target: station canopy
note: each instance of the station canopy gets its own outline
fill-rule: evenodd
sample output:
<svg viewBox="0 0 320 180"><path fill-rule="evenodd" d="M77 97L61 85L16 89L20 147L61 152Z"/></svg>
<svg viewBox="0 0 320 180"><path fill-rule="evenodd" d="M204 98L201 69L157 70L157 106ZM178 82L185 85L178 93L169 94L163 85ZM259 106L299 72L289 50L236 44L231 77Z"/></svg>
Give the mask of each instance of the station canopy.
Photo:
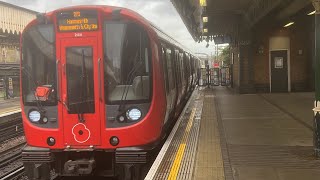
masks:
<svg viewBox="0 0 320 180"><path fill-rule="evenodd" d="M234 39L238 37L240 33L251 29L259 23L263 22L274 23L284 23L304 8L307 12L313 9L311 0L171 0L184 22L195 41L215 41L215 44L231 43Z"/></svg>

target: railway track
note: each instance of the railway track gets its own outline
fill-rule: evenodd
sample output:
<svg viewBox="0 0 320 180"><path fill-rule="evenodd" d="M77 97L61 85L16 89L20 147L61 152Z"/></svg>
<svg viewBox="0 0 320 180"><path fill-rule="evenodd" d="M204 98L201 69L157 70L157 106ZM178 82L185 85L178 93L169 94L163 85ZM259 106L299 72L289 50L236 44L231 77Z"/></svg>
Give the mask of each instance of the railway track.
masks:
<svg viewBox="0 0 320 180"><path fill-rule="evenodd" d="M14 113L7 116L1 117L0 118L0 144L9 139L23 135L23 129L22 124L21 113L20 112L18 113Z"/></svg>
<svg viewBox="0 0 320 180"><path fill-rule="evenodd" d="M10 180L17 179L21 178L25 174L23 165L21 165L17 167L11 171L0 177L0 180Z"/></svg>
<svg viewBox="0 0 320 180"><path fill-rule="evenodd" d="M18 179L24 175L24 168L22 163L21 152L21 148L24 146L25 142L23 135L23 130L21 117L21 113L16 113L6 116L0 117L0 180L11 179Z"/></svg>
<svg viewBox="0 0 320 180"><path fill-rule="evenodd" d="M0 153L1 158L0 161L0 180L9 179L16 179L20 177L24 174L24 169L21 168L23 168L21 154L21 148L24 146L25 142L21 142L17 144L17 145L7 149Z"/></svg>
<svg viewBox="0 0 320 180"><path fill-rule="evenodd" d="M8 164L20 158L21 158L21 148L24 146L25 142L22 142L13 147L7 149L0 153L1 158L0 165L0 169L4 167Z"/></svg>
<svg viewBox="0 0 320 180"><path fill-rule="evenodd" d="M13 119L7 122L0 124L0 143L2 143L7 140L9 139L23 135L23 127L21 117L14 117Z"/></svg>

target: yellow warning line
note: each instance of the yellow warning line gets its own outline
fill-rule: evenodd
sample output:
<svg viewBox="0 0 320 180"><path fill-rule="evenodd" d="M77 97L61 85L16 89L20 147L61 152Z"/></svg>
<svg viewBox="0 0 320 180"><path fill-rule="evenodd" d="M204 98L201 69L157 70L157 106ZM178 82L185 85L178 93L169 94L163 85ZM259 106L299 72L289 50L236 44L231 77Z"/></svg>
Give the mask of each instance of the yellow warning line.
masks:
<svg viewBox="0 0 320 180"><path fill-rule="evenodd" d="M186 128L181 142L178 149L177 153L176 153L174 162L171 168L170 173L168 179L169 180L176 180L183 157L186 146L187 137L188 137L190 131L192 126L195 113L195 108L193 108Z"/></svg>

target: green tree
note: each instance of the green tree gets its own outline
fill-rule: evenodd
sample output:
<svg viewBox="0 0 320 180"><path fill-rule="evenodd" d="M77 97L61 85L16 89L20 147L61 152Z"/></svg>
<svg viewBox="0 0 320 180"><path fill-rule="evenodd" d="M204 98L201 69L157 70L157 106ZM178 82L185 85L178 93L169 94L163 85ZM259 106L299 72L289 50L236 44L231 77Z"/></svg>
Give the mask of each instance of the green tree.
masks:
<svg viewBox="0 0 320 180"><path fill-rule="evenodd" d="M219 58L217 58L221 61L223 61L223 65L225 66L229 66L230 64L231 59L230 54L230 50L229 45L227 46L225 46L223 50L222 48L222 52L219 54Z"/></svg>

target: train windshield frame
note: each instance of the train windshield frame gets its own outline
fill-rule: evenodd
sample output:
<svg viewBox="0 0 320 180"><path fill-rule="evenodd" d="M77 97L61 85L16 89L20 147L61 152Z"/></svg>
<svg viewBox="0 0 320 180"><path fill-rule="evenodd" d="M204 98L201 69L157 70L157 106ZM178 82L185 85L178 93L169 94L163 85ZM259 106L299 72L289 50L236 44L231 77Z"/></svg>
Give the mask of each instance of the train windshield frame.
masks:
<svg viewBox="0 0 320 180"><path fill-rule="evenodd" d="M57 91L55 90L57 82L56 59L56 48L54 26L53 24L34 25L25 30L22 37L22 62L21 60L22 91L23 103L26 105L39 105L40 101L36 96L36 91L38 87L46 87L51 90L50 95L46 101L41 101L41 105L51 106L52 105L57 105Z"/></svg>
<svg viewBox="0 0 320 180"><path fill-rule="evenodd" d="M151 101L152 87L152 68L150 40L148 34L144 28L136 23L125 21L111 21L104 21L103 37L104 43L104 61L105 93L105 100L106 104L135 103L146 103Z"/></svg>

